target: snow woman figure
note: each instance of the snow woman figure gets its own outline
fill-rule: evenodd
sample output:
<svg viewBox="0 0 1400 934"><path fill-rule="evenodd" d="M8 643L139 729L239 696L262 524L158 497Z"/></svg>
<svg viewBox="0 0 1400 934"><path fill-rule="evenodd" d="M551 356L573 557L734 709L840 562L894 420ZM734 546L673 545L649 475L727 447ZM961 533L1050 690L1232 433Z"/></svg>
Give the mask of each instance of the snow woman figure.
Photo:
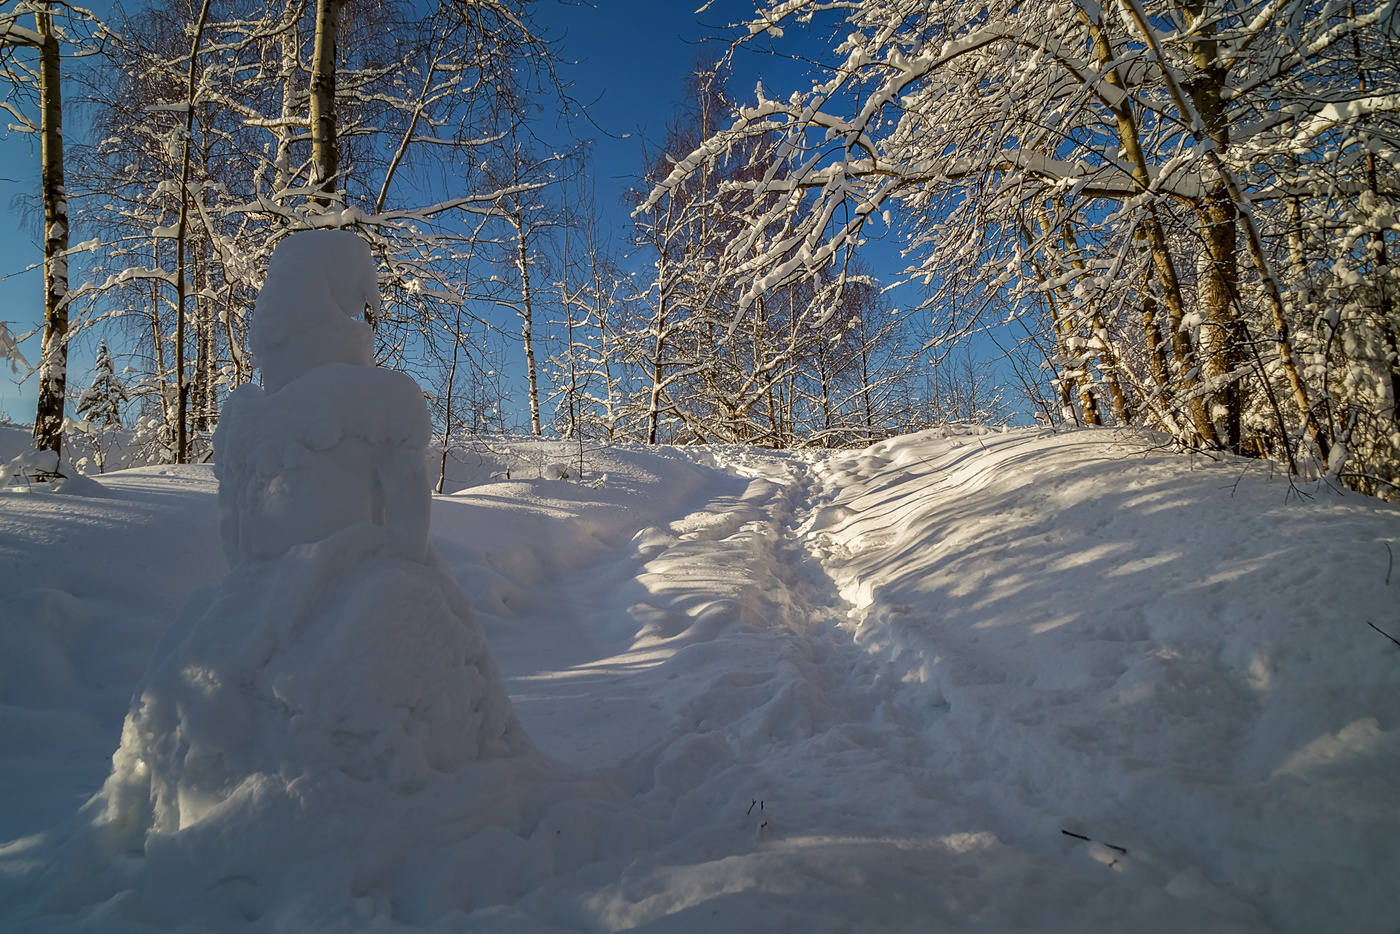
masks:
<svg viewBox="0 0 1400 934"><path fill-rule="evenodd" d="M432 431L421 391L409 375L374 366L372 330L359 317L367 308L376 313L380 306L375 266L367 245L351 231L301 232L282 242L275 251L254 314L249 336L252 350L262 371L263 387L241 386L226 402L214 439L223 545L230 564L279 557L293 545L318 541L359 521L385 527L400 557L422 561L426 554L430 498L422 454Z"/></svg>
<svg viewBox="0 0 1400 934"><path fill-rule="evenodd" d="M89 805L109 853L143 878L143 897L176 914L198 915L200 900L227 899L234 914L256 916L263 906L299 904L317 914L350 909L357 892L393 887L410 839L421 845L450 825L456 838L494 824L514 834L518 810L480 804L510 798L508 788L485 788L541 761L514 717L505 689L470 605L428 544L430 496L423 454L431 429L422 392L409 376L373 365L371 330L359 317L379 305L375 267L368 246L350 231L296 233L278 245L256 306L250 338L265 384L237 389L224 408L214 440L223 545L232 569L220 583L194 593L158 645L134 698L104 791Z"/></svg>

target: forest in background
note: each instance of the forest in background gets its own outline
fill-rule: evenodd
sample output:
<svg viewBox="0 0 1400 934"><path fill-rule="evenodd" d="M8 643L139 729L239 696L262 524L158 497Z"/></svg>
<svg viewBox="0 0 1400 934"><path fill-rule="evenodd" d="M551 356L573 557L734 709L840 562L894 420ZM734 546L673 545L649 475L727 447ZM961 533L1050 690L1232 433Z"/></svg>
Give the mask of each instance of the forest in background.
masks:
<svg viewBox="0 0 1400 934"><path fill-rule="evenodd" d="M1400 494L1400 312L1396 307L1397 174L1400 170L1400 21L1396 3L1181 0L964 4L948 0L772 0L734 42L812 58L810 88L758 89L742 100L726 86L727 57L697 66L684 107L637 168L634 225L617 244L599 221L586 143L563 149L540 141L577 109L524 0L400 4L383 0L153 2L100 20L80 8L27 0L0 5L4 105L15 127L42 137L46 305L35 434L39 450L94 451L120 430L145 462L203 460L223 397L257 373L245 350L247 321L273 246L295 229L351 226L374 248L385 306L373 323L380 362L410 371L425 385L443 443L510 428L518 410L532 432L593 441L745 443L777 447L850 444L951 419L1002 421L1015 408L1047 424L1147 426L1188 448L1263 458L1390 499ZM67 348L75 339L100 344L92 380L67 380ZM877 271L861 247L879 235L902 243L904 268ZM82 138L63 139L64 91L81 102ZM897 281L919 284L923 301L896 311L886 290ZM19 357L14 335L0 330L6 356ZM985 347L996 348L997 370L979 365ZM481 308L513 315L509 331Z"/></svg>

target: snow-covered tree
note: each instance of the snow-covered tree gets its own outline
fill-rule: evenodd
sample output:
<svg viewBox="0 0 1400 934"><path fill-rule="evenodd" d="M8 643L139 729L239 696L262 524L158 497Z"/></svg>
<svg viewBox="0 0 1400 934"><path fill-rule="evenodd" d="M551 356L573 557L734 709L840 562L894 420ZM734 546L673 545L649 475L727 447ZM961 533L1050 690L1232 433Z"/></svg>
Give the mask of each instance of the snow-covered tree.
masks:
<svg viewBox="0 0 1400 934"><path fill-rule="evenodd" d="M125 384L116 373L115 366L104 339L100 343L95 362L92 382L80 395L75 406L75 414L104 427L120 427L122 423L121 412L130 399Z"/></svg>
<svg viewBox="0 0 1400 934"><path fill-rule="evenodd" d="M874 228L897 225L907 241L910 279L925 283L937 344L990 325L987 309L1004 309L1013 318L1048 308L1057 381L1076 419L1142 421L1168 430L1184 443L1299 460L1298 437L1325 464L1351 424L1317 353L1340 354L1373 385L1390 385L1395 364L1384 362L1386 334L1396 334L1392 296L1397 150L1390 130L1400 106L1379 82L1394 73L1395 3L1254 2L1045 0L970 5L946 0L785 0L764 4L739 41L780 40L784 30L831 29L830 55L808 90L772 98L763 90L731 123L689 151L648 196L649 209L737 154L763 174L725 184L743 196L744 233L729 240L721 272L736 288L735 317L757 315L762 296L830 264ZM1298 304L1288 270L1333 270L1341 262L1378 297L1347 320L1369 320L1375 336L1317 340L1314 323L1340 309ZM1302 260L1290 264L1286 244L1290 209L1303 238ZM1364 405L1378 423L1394 410L1379 395ZM1390 464L1400 461L1400 446L1387 440ZM1354 236L1311 235L1359 228Z"/></svg>
<svg viewBox="0 0 1400 934"><path fill-rule="evenodd" d="M67 194L64 179L64 155L62 85L62 42L72 42L101 29L90 12L76 7L60 7L57 20L51 0L23 0L0 7L0 76L5 79L6 96L0 105L15 121L13 129L40 136L41 176L38 193L44 216L44 323L39 365L38 403L34 424L35 449L60 453L66 389L69 312L68 267L69 223ZM38 61L27 61L15 54L20 48L34 52ZM26 110L20 100L28 95L33 97L33 110ZM33 29L26 27L21 20L32 14ZM69 20L68 32L63 28L62 19Z"/></svg>
<svg viewBox="0 0 1400 934"><path fill-rule="evenodd" d="M562 340L549 362L556 410L554 424L562 436L583 443L586 439L619 440L627 401L623 384L629 368L617 349L625 277L607 251L585 157L567 183L555 248L558 277L554 285L560 321L554 322Z"/></svg>
<svg viewBox="0 0 1400 934"><path fill-rule="evenodd" d="M700 62L687 89L687 105L672 123L663 153L648 164L647 181L657 186L634 215L636 245L654 267L638 279L638 306L646 309L629 331L628 355L642 367L648 384L646 440L656 441L662 414L679 423L673 439L786 446L820 437L832 440L859 426L867 435L882 420L873 405L853 406L854 401L874 402L874 386L891 375L870 371L871 352L894 337L891 327L874 322L873 279L852 269L853 256L844 252L753 293L746 292L728 266L734 242L746 238L748 194L778 167L766 136L734 137L725 152L687 166L679 158L719 132L733 110L720 64ZM758 195L757 203L768 205L777 200L771 195Z"/></svg>
<svg viewBox="0 0 1400 934"><path fill-rule="evenodd" d="M480 152L518 120L519 102L530 73L544 71L549 47L534 34L525 0L465 6L447 3L427 8L386 0L338 8L333 56L323 30L318 60L317 28L331 21L304 0L232 0L212 6L189 0L156 0L129 12L112 55L119 67L115 80L96 69L92 75L99 143L84 151L83 211L102 234L95 273L77 292L89 303L87 324L126 323L126 341L147 361L147 416L161 420L175 460L190 459L194 442L205 443L226 390L251 378L253 363L245 351L246 318L272 248L291 231L309 227L356 227L373 244L386 301L374 324L380 359L399 361L421 358L474 288L457 276L477 246L478 218L496 214L502 194L521 193L530 185L498 191L479 172ZM335 69L309 86L317 62Z"/></svg>

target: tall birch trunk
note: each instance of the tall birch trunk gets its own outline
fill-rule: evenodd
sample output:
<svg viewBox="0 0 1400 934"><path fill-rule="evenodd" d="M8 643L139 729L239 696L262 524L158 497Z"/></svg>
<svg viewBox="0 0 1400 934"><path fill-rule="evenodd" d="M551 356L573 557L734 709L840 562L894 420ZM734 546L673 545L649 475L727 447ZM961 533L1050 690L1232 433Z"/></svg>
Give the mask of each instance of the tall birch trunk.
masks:
<svg viewBox="0 0 1400 934"><path fill-rule="evenodd" d="M1079 426L1080 419L1074 407L1073 396L1078 395L1085 425L1096 426L1100 424L1096 403L1088 384L1079 373L1083 359L1072 344L1075 330L1072 322L1065 319L1072 303L1068 291L1062 283L1051 293L1045 294L1059 353L1064 362L1058 377L1063 418ZM1052 236L1052 222L1043 207L1037 206L1037 217L1042 236L1048 239ZM1063 267L1055 266L1050 271L1050 278L1037 268L1042 283L1048 278L1061 279L1064 273Z"/></svg>
<svg viewBox="0 0 1400 934"><path fill-rule="evenodd" d="M1198 288L1207 324L1201 338L1205 374L1211 382L1210 414L1224 445L1235 453L1241 453L1242 433L1243 392L1238 380L1230 376L1244 363L1243 338L1238 312L1237 218L1239 213L1229 192L1226 179L1218 174L1207 178L1205 198L1198 208L1207 260L1201 272ZM1231 142L1223 96L1228 69L1220 61L1214 24L1206 17L1207 3L1186 3L1186 10L1194 17L1203 18L1199 28L1193 30L1190 52L1196 74L1186 89L1202 123L1202 130L1215 144L1217 152L1228 152Z"/></svg>
<svg viewBox="0 0 1400 934"><path fill-rule="evenodd" d="M1203 400L1195 392L1198 382L1195 350L1191 336L1185 329L1185 304L1178 274L1155 204L1148 200L1140 226L1155 267L1163 301L1167 307L1169 336L1177 371L1175 381L1167 380L1162 385L1164 395L1169 393L1174 381L1189 398L1189 413L1197 440L1209 447L1218 446L1217 434ZM1110 86L1126 94L1119 103L1110 107L1115 116L1120 144L1133 168L1132 175L1139 190L1145 192L1150 189L1152 178L1136 119L1127 92L1128 88L1118 69L1114 49L1102 24L1081 13L1081 19L1089 30L1098 64ZM1143 302L1145 325L1150 335L1156 331L1156 304L1154 300ZM1145 320L1151 310L1153 321Z"/></svg>
<svg viewBox="0 0 1400 934"><path fill-rule="evenodd" d="M445 396L444 431L443 435L439 478L434 491L441 495L444 491L446 466L449 455L454 397L455 377L460 353L462 304L459 300L457 305L455 327L453 331L453 352L447 380Z"/></svg>
<svg viewBox="0 0 1400 934"><path fill-rule="evenodd" d="M531 417L531 430L533 435L538 436L542 434L538 388L538 379L533 336L533 296L530 278L526 221L518 207L511 217L517 233L517 254L516 259L521 285L521 305L519 313L522 320L522 334L527 366L528 400Z"/></svg>
<svg viewBox="0 0 1400 934"><path fill-rule="evenodd" d="M211 0L203 0L191 43L182 149L178 217L176 233L176 290L175 367L177 384L176 391L176 463L188 463L189 452L188 413L191 382L186 373L185 349L186 339L186 300L189 285L186 252L189 208L189 187L192 163L193 132L199 50Z"/></svg>
<svg viewBox="0 0 1400 934"><path fill-rule="evenodd" d="M318 189L314 202L327 207L338 200L336 188L339 169L335 99L339 20L344 0L317 0L316 27L310 88L309 122L312 139L313 185Z"/></svg>
<svg viewBox="0 0 1400 934"><path fill-rule="evenodd" d="M59 41L54 32L51 5L45 0L35 14L36 30L43 39L40 48L41 194L44 210L44 328L36 414L33 432L36 449L60 453L65 404L68 327L67 295L68 291L67 256L69 237L64 170L60 57Z"/></svg>
<svg viewBox="0 0 1400 934"><path fill-rule="evenodd" d="M278 79L281 87L281 106L280 119L277 131L277 147L275 162L274 200L279 204L284 203L284 192L291 184L291 148L295 130L294 125L297 113L297 97L295 78L299 63L300 46L298 25L306 0L288 0L284 13L278 40L280 67Z"/></svg>

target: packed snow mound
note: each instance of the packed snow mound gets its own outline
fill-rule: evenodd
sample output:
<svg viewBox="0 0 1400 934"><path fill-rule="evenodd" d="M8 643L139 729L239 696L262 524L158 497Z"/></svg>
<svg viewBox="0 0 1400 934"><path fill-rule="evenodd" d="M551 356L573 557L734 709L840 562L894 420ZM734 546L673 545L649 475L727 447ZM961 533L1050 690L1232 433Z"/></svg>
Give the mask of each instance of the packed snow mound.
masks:
<svg viewBox="0 0 1400 934"><path fill-rule="evenodd" d="M139 684L104 791L86 809L96 831L85 852L122 855L125 866L103 863L93 902L130 887L142 889L141 908L189 918L217 917L282 923L306 910L319 919L356 914L356 897L412 884L419 870L404 867L429 844L464 846L487 827L495 830L474 847L526 836L550 803L531 793L563 772L536 755L516 720L476 619L455 581L444 570L402 558L385 529L358 522L317 543L295 546L276 561L244 561L219 584L196 592L156 648L150 668ZM543 837L521 858L535 867L553 865L553 849ZM464 887L458 901L505 899L510 891ZM443 828L444 813L451 814L456 827Z"/></svg>
<svg viewBox="0 0 1400 934"><path fill-rule="evenodd" d="M368 307L373 314L381 309L375 265L367 244L352 232L337 229L297 232L278 244L270 262L266 281L258 296L249 335L250 345L262 371L264 387L270 394L322 364L333 362L362 366L373 366L373 332L367 323L357 320Z"/></svg>
<svg viewBox="0 0 1400 934"><path fill-rule="evenodd" d="M504 871L548 872L555 864L555 841L527 842L547 810L591 793L590 785L539 795L567 771L536 753L513 714L508 695L467 598L427 545L431 502L422 456L430 425L421 392L411 378L356 359L359 324L346 317L374 282L368 251L353 234L298 234L280 244L258 305L255 343L276 373L268 392L246 387L229 400L214 440L222 538L231 574L194 594L158 644L134 695L108 780L85 810L91 828L79 831L54 871L76 881L57 887L78 906L118 898L121 917L197 919L213 904L216 926L235 919L290 926L303 910L320 919L381 910L356 898L420 883L422 849L450 845L474 867L496 850ZM442 897L417 898L409 914L506 897L511 886L469 883L462 868Z"/></svg>
<svg viewBox="0 0 1400 934"><path fill-rule="evenodd" d="M442 570L401 559L384 530L359 523L314 544L298 546L275 562L243 562L219 585L193 597L157 648L149 671L139 686L107 787L107 820L140 833L172 834L207 819L251 789L335 772L403 794L424 787L436 773L448 773L473 760L517 753L527 748L466 597Z"/></svg>
<svg viewBox="0 0 1400 934"><path fill-rule="evenodd" d="M26 431L15 446L17 432L14 426L0 426L0 472L0 491L7 493L62 493L87 496L102 496L106 492L100 483L79 474L66 457L61 458L57 452L32 448L32 437ZM36 482L35 477L53 478L56 473L58 478ZM17 452L7 458L6 454L17 447Z"/></svg>
<svg viewBox="0 0 1400 934"><path fill-rule="evenodd" d="M220 482L220 514L225 553L232 566L242 561L277 558L293 545L319 541L353 521L386 525L401 556L422 561L427 545L430 496L422 455L432 430L421 391L410 376L386 369L328 362L267 396L255 386L241 387L228 400L214 436L215 470Z"/></svg>

